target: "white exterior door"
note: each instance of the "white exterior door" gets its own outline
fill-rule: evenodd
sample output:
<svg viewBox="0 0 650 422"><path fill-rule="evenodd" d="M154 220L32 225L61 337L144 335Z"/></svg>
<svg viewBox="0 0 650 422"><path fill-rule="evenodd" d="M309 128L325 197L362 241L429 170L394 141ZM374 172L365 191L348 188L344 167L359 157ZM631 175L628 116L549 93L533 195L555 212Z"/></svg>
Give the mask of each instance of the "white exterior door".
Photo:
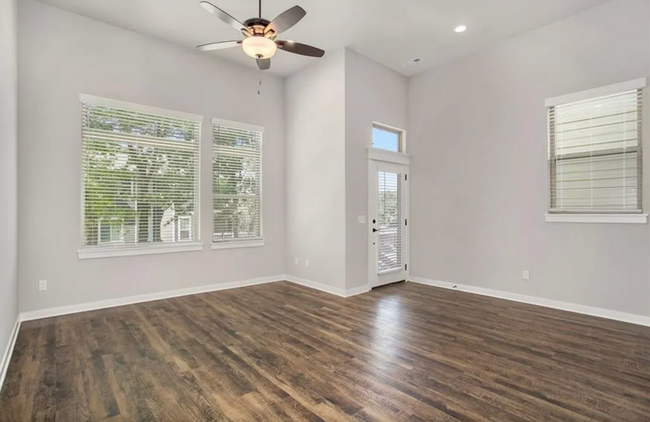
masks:
<svg viewBox="0 0 650 422"><path fill-rule="evenodd" d="M371 288L406 280L408 279L408 183L409 166L372 160L369 163L369 275L369 283Z"/></svg>

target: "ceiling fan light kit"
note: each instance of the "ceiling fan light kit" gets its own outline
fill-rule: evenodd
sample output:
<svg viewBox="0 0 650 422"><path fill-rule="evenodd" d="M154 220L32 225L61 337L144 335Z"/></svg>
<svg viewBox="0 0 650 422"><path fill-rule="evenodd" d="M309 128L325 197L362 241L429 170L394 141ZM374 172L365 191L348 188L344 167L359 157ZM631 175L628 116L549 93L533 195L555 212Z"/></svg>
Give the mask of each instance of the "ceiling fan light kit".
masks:
<svg viewBox="0 0 650 422"><path fill-rule="evenodd" d="M275 42L269 39L262 36L254 36L243 39L242 45L244 52L249 56L256 59L269 59L275 54L277 50L277 46Z"/></svg>
<svg viewBox="0 0 650 422"><path fill-rule="evenodd" d="M227 41L211 43L198 46L198 50L207 51L220 50L235 47L241 45L245 54L256 59L258 67L262 70L270 70L270 60L279 49L295 54L319 58L324 56L325 52L315 47L290 41L275 40L278 35L294 26L306 15L306 11L299 6L295 6L287 10L271 21L261 17L261 0L259 0L259 17L251 18L242 23L230 15L208 1L201 1L200 5L209 12L242 33L244 39L240 41Z"/></svg>

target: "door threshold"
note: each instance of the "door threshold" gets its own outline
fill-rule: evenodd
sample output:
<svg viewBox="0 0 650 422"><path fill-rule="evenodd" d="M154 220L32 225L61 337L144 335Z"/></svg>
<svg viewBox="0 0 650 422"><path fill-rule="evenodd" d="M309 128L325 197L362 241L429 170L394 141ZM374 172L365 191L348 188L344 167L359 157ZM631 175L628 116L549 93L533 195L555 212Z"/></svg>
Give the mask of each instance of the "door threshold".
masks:
<svg viewBox="0 0 650 422"><path fill-rule="evenodd" d="M394 286L399 284L403 284L407 281L405 280L400 280L402 281L398 281L394 282L379 286L374 287L370 290L374 290L392 286Z"/></svg>

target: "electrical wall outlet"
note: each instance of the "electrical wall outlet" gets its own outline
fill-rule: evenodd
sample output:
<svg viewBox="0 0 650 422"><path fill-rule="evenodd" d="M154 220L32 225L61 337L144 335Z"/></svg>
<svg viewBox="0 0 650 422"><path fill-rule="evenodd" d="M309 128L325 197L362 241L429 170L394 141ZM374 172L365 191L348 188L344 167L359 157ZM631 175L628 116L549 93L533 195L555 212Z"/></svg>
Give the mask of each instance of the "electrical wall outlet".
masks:
<svg viewBox="0 0 650 422"><path fill-rule="evenodd" d="M310 265L310 264L309 260L305 260L305 267L309 267Z"/></svg>
<svg viewBox="0 0 650 422"><path fill-rule="evenodd" d="M39 290L42 291L47 290L47 280L39 280Z"/></svg>
<svg viewBox="0 0 650 422"><path fill-rule="evenodd" d="M296 267L297 266L299 265L299 261L298 257L295 257L294 259Z"/></svg>
<svg viewBox="0 0 650 422"><path fill-rule="evenodd" d="M522 276L524 280L530 280L530 272L528 270L524 270Z"/></svg>

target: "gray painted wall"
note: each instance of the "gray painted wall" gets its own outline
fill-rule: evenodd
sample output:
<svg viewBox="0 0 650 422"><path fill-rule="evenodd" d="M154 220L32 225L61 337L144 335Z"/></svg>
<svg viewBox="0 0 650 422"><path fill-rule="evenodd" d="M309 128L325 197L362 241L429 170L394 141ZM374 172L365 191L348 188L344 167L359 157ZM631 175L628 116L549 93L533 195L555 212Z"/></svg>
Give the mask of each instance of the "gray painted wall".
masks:
<svg viewBox="0 0 650 422"><path fill-rule="evenodd" d="M23 312L61 306L284 274L284 189L284 83L282 79L215 60L205 54L170 45L29 0L22 0L19 9L19 132L19 245L20 307ZM84 93L202 115L206 118L202 128L201 236L206 248L198 252L83 260L77 258L81 235L81 184L80 93ZM264 126L264 247L210 251L211 229L211 139L210 120L212 116ZM48 279L50 288L44 292L38 292L38 279ZM262 96L257 94L260 77L263 81Z"/></svg>
<svg viewBox="0 0 650 422"><path fill-rule="evenodd" d="M286 83L287 135L287 260L286 264L289 274L342 290L349 290L368 285L368 224L358 224L358 216L368 214L368 172L367 147L371 145L372 123L375 121L405 129L407 125L408 81L405 77L347 48L327 53L327 57L288 79ZM305 259L310 259L310 268L305 267ZM296 256L300 265L294 265Z"/></svg>
<svg viewBox="0 0 650 422"><path fill-rule="evenodd" d="M339 289L345 289L346 228L345 221L345 189L346 179L345 156L345 50L329 51L325 57L299 73L287 78L285 91L286 109L286 237L287 241L286 266L288 274ZM310 267L305 266L305 260L310 260ZM295 258L299 259L299 265L295 265Z"/></svg>
<svg viewBox="0 0 650 422"><path fill-rule="evenodd" d="M346 49L345 70L346 149L345 154L346 190L346 289L368 285L368 236L369 224L358 224L358 216L368 214L368 158L367 147L372 146L372 123L376 122L406 130L408 122L408 78L351 50Z"/></svg>
<svg viewBox="0 0 650 422"><path fill-rule="evenodd" d="M545 99L556 96L647 76L649 67L649 9L647 0L617 0L511 40L493 49L410 79L410 151L413 155L411 192L412 226L412 275L426 278L481 287L643 315L650 315L650 230L648 225L560 224L545 223L544 215L547 209L547 143ZM650 148L646 131L645 207L650 206ZM531 270L531 281L522 281L522 270Z"/></svg>
<svg viewBox="0 0 650 422"><path fill-rule="evenodd" d="M648 75L650 64L649 8L647 0L618 0L512 40L496 48L408 80L351 50L330 51L322 60L286 80L242 68L28 0L22 0L19 12L20 81L19 210L19 263L21 310L26 311L287 273L343 290L367 284L367 225L358 224L357 215L367 215L367 175L366 146L370 145L372 120L407 129L407 151L413 155L411 194L412 275L646 315L650 313L650 234L648 226L546 224L543 218L547 204L545 98ZM264 173L265 248L209 251L211 202L203 200L201 234L207 248L201 252L78 261L76 252L80 242L80 169L79 92L205 115L204 135L210 134L209 116L265 126ZM210 198L210 142L203 142L203 198ZM2 139L3 157L11 160L11 144ZM49 291L38 292L37 280L49 279ZM529 283L520 280L523 269L532 271ZM263 78L263 95L257 96L258 78ZM6 185L9 198L16 186ZM11 172L11 163L2 170Z"/></svg>
<svg viewBox="0 0 650 422"><path fill-rule="evenodd" d="M17 99L17 49L16 0L0 0L0 222L0 360L3 356L18 315L17 258Z"/></svg>

